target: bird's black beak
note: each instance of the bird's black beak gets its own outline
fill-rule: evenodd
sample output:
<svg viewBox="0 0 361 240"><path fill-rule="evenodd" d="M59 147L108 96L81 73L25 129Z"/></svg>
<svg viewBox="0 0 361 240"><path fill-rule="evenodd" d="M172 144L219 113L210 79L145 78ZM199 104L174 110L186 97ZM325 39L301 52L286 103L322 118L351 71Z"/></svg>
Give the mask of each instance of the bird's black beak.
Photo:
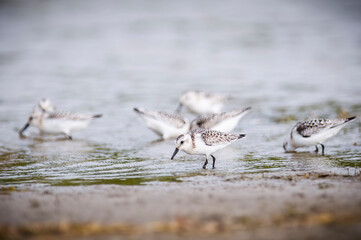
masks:
<svg viewBox="0 0 361 240"><path fill-rule="evenodd" d="M29 123L28 121L25 125L19 132L20 135L23 135L23 132L29 127Z"/></svg>
<svg viewBox="0 0 361 240"><path fill-rule="evenodd" d="M172 161L173 159L178 152L180 150L177 148L175 148L175 150L171 158Z"/></svg>
<svg viewBox="0 0 361 240"><path fill-rule="evenodd" d="M177 113L181 113L180 112L183 106L182 103L180 103L177 108L175 112Z"/></svg>

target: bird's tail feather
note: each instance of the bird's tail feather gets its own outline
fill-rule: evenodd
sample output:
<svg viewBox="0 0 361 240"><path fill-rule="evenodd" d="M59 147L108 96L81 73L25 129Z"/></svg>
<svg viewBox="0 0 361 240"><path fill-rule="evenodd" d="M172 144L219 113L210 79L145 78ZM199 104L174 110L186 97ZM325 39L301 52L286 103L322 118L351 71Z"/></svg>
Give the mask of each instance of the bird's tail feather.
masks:
<svg viewBox="0 0 361 240"><path fill-rule="evenodd" d="M140 109L136 107L134 107L133 110L138 113L143 114L145 114L143 113L145 112Z"/></svg>
<svg viewBox="0 0 361 240"><path fill-rule="evenodd" d="M346 118L345 122L348 122L353 120L357 117L355 116L347 118Z"/></svg>
<svg viewBox="0 0 361 240"><path fill-rule="evenodd" d="M246 134L239 134L238 139L246 137Z"/></svg>
<svg viewBox="0 0 361 240"><path fill-rule="evenodd" d="M102 114L98 114L91 116L94 118L98 118L102 117Z"/></svg>
<svg viewBox="0 0 361 240"><path fill-rule="evenodd" d="M247 107L243 110L244 112L247 111L251 110L253 108L250 106L248 107Z"/></svg>
<svg viewBox="0 0 361 240"><path fill-rule="evenodd" d="M338 124L331 127L332 128L334 128L344 124L355 119L356 117L357 116L352 116L354 117L350 117L343 120L345 121L338 123Z"/></svg>

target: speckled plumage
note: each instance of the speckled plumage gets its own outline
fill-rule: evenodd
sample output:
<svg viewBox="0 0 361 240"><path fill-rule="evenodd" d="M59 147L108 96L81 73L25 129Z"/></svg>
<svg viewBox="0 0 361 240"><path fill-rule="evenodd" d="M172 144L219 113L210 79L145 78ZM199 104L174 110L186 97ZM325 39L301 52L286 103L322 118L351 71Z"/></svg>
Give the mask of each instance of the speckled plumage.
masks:
<svg viewBox="0 0 361 240"><path fill-rule="evenodd" d="M322 131L339 125L339 124L345 123L346 119L338 119L334 120L324 119L310 119L312 120L308 120L297 123L295 127L297 132L304 137L309 137L314 134L320 133Z"/></svg>
<svg viewBox="0 0 361 240"><path fill-rule="evenodd" d="M199 133L201 137L205 144L209 146L213 146L217 145L230 143L232 141L236 140L240 138L240 134L227 134L222 132L206 129L195 129L197 130L193 130L189 133L191 136L194 143L195 136Z"/></svg>
<svg viewBox="0 0 361 240"><path fill-rule="evenodd" d="M250 107L245 108L245 109L228 112L218 113L220 114L215 114L203 115L198 117L191 122L191 130L193 130L199 128L218 130L224 132L231 132L237 124L242 117L252 108ZM225 126L221 127L222 122L223 123L227 125L231 125L229 127ZM227 124L226 121L230 121Z"/></svg>
<svg viewBox="0 0 361 240"><path fill-rule="evenodd" d="M79 121L92 119L92 118L96 117L100 117L102 115L92 115L80 114L63 111L54 111L56 112L52 112L45 114L45 117L49 119L56 119L73 120L75 121L79 120Z"/></svg>

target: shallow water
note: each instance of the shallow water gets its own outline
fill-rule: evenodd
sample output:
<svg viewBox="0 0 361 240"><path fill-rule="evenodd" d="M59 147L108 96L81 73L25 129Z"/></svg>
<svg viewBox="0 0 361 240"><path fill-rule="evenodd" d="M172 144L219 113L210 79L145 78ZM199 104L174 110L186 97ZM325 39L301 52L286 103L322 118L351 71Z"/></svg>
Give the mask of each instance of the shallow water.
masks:
<svg viewBox="0 0 361 240"><path fill-rule="evenodd" d="M283 152L282 143L285 136L297 121L317 116L332 118L347 114L361 116L361 41L360 14L361 4L357 1L292 1L276 0L271 6L266 0L258 1L147 1L2 1L0 5L0 184L22 185L38 183L56 185L120 184L136 185L157 181L185 181L197 176L229 176L255 172L330 171L342 174L356 174L361 163L360 117L346 127L334 138L326 143L326 157L312 153L314 148L300 149L298 153L287 154ZM247 133L247 138L238 141L228 148L215 154L217 158L215 170L202 170L204 157L179 153L174 161L169 160L174 148L174 141L157 141L158 137L150 131L132 110L134 106L169 111L175 110L179 95L188 88L229 94L233 97L224 110L232 110L252 105L253 109L240 123L235 132ZM72 142L55 136L41 136L36 129L28 129L26 139L19 139L17 132L26 121L34 105L43 97L50 98L58 108L75 112L104 113L103 118L95 120L86 131L74 133ZM190 119L194 117L191 113L183 112Z"/></svg>

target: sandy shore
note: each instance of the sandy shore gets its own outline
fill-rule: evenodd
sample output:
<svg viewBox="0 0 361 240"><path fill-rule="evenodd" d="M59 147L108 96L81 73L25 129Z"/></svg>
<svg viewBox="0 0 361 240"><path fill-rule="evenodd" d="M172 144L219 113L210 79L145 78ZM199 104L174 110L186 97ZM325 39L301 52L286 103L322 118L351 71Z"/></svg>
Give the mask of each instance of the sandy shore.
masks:
<svg viewBox="0 0 361 240"><path fill-rule="evenodd" d="M3 188L0 197L0 233L2 238L18 239L26 237L34 239L64 239L84 237L95 239L116 239L120 237L136 239L168 239L196 238L218 239L221 235L223 239L286 239L301 239L308 238L319 239L328 238L359 239L361 235L361 176L343 176L326 173L303 172L280 176L276 174L249 174L236 177L227 177L211 176L195 178L179 183L155 183L143 186L98 185L94 186L56 187L34 185L22 188Z"/></svg>

